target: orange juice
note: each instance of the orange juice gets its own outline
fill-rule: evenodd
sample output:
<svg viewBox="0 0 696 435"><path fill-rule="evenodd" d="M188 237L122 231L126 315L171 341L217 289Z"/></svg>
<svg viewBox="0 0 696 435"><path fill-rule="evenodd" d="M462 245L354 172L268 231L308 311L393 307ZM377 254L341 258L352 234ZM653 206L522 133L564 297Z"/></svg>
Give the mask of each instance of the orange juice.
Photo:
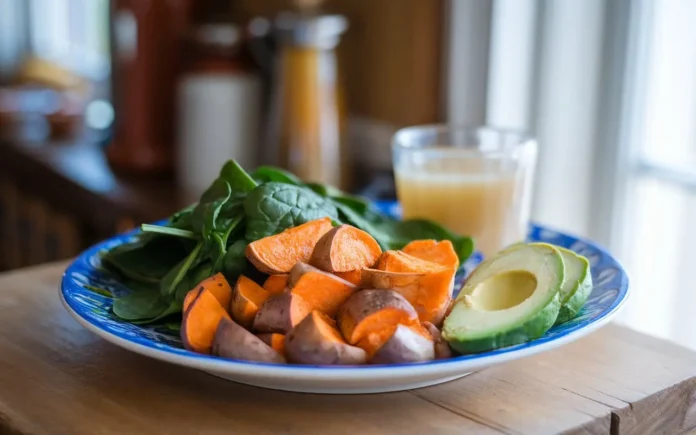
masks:
<svg viewBox="0 0 696 435"><path fill-rule="evenodd" d="M454 156L446 158L395 167L397 195L401 205L404 218L424 218L433 220L460 234L473 237L476 249L488 257L510 244L525 240L529 210L529 174L503 162L480 159L458 159Z"/></svg>

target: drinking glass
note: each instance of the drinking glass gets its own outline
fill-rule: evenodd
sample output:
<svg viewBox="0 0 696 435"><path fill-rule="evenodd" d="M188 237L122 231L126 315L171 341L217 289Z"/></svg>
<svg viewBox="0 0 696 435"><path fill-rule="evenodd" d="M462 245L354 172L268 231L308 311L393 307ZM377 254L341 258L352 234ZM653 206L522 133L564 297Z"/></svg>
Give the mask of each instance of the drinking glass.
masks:
<svg viewBox="0 0 696 435"><path fill-rule="evenodd" d="M407 127L396 132L392 140L393 161L397 194L402 210L403 218L426 218L439 223L457 233L470 236L474 239L476 249L485 256L489 256L511 244L525 240L527 232L530 212L533 180L537 156L537 144L535 139L524 132L483 126L423 125Z"/></svg>

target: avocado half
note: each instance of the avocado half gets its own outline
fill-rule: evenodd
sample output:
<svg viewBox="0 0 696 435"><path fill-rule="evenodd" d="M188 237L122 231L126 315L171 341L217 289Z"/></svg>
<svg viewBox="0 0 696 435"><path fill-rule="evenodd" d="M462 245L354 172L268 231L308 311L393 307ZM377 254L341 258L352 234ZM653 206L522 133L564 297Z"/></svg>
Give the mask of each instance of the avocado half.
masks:
<svg viewBox="0 0 696 435"><path fill-rule="evenodd" d="M452 348L461 353L475 353L518 344L541 337L555 323L561 308L561 292L565 279L565 268L562 254L555 246L541 243L514 245L480 264L468 279L458 296L451 312L444 321L442 335Z"/></svg>

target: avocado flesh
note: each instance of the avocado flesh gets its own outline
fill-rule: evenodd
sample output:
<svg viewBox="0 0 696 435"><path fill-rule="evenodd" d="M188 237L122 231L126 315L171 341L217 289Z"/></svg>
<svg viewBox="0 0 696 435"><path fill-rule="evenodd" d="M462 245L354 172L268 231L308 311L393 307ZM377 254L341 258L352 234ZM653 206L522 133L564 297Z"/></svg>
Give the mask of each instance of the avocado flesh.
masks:
<svg viewBox="0 0 696 435"><path fill-rule="evenodd" d="M562 324L573 318L578 314L589 298L593 288L590 264L586 258L568 249L542 242L535 242L531 243L514 243L496 254L496 258L522 246L553 246L560 252L564 262L565 270L565 280L560 292L561 307L555 325ZM471 278L478 269L475 269L470 276Z"/></svg>
<svg viewBox="0 0 696 435"><path fill-rule="evenodd" d="M572 319L578 314L587 301L592 290L593 286L589 261L584 257L564 248L558 248L563 258L565 269L565 282L560 291L562 305L555 323L557 325Z"/></svg>
<svg viewBox="0 0 696 435"><path fill-rule="evenodd" d="M542 336L555 322L561 306L560 291L564 282L565 270L561 253L554 246L543 244L524 244L504 251L481 263L467 281L457 298L453 310L444 321L443 336L453 348L461 353L474 353L522 343Z"/></svg>

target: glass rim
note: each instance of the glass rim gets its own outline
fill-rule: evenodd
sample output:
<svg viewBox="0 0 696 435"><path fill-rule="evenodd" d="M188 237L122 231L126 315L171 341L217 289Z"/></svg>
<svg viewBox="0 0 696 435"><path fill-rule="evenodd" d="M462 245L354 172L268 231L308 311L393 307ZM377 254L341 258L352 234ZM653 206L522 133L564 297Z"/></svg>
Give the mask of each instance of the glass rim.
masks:
<svg viewBox="0 0 696 435"><path fill-rule="evenodd" d="M442 123L432 123L428 124L412 125L398 129L392 136L391 145L392 151L420 152L435 153L447 155L455 154L460 157L495 158L506 157L529 148L536 152L537 142L535 137L528 131L521 129L507 128L486 124ZM449 132L461 132L472 133L483 131L503 136L513 136L513 143L506 146L488 150L483 150L479 148L462 148L454 146L448 146L444 143L438 148L435 144L421 145L408 144L405 136L428 132L439 134Z"/></svg>

